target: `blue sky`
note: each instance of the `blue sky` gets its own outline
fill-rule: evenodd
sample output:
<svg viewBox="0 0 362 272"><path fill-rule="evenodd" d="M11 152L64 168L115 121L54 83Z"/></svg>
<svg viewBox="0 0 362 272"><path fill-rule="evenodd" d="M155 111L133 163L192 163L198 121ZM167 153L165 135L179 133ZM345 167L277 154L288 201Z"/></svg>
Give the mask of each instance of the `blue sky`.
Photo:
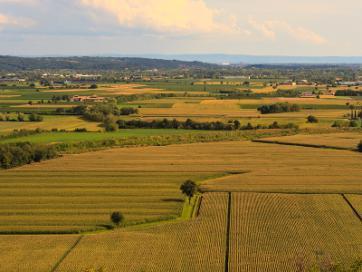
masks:
<svg viewBox="0 0 362 272"><path fill-rule="evenodd" d="M23 55L83 55L106 54L181 54L214 53L266 55L338 55L343 56L362 55L362 33L361 29L362 21L362 0L356 0L252 0L132 0L0 0L0 54Z"/></svg>

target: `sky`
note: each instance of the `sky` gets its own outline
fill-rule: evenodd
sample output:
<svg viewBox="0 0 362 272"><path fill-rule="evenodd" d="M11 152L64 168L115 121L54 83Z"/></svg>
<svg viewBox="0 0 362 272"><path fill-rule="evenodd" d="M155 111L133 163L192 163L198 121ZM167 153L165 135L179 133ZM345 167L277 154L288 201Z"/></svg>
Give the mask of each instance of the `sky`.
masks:
<svg viewBox="0 0 362 272"><path fill-rule="evenodd" d="M362 0L205 0L0 0L0 55L107 55L118 54L122 55L163 54L211 54L215 53L232 54L296 56L362 56Z"/></svg>

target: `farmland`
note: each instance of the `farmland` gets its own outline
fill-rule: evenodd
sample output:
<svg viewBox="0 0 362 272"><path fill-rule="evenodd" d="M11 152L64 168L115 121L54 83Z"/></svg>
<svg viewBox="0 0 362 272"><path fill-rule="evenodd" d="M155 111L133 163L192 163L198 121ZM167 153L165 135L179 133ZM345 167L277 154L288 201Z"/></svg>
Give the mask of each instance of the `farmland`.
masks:
<svg viewBox="0 0 362 272"><path fill-rule="evenodd" d="M361 139L361 132L354 133L347 132L343 133L334 133L324 134L306 135L300 134L291 136L281 137L267 138L263 141L268 141L276 143L287 144L311 145L311 146L315 145L316 147L321 146L338 148L345 149L349 149L354 150L357 146Z"/></svg>
<svg viewBox="0 0 362 272"><path fill-rule="evenodd" d="M152 227L146 227L116 232L111 234L103 234L85 237L76 248L62 263L56 271L81 271L90 267L96 269L102 268L108 271L196 271L223 271L225 259L227 212L227 194L204 194L199 217L190 222L180 222ZM133 262L134 258L141 261Z"/></svg>
<svg viewBox="0 0 362 272"><path fill-rule="evenodd" d="M332 87L326 84L306 85L285 85L285 78L269 79L253 79L237 78L228 80L196 78L134 81L129 79L117 83L113 78L92 87L91 82L65 86L46 86L35 81L35 88L24 85L2 86L0 90L0 145L14 147L15 155L33 156L15 149L17 144L28 142L42 152L47 148L56 150L56 156L19 167L0 171L0 247L4 252L0 257L0 271L69 272L138 271L310 271L313 265L331 262L349 266L362 258L361 235L362 155L355 149L362 138L359 114L360 97L333 96L334 91L351 89L346 86ZM262 114L258 107L278 103L297 104L299 111ZM187 180L195 181L201 190L188 203L179 186ZM98 95L103 102L76 102L72 95L86 96ZM110 215L118 210L125 218L120 228L111 222ZM29 116L34 112L43 120L30 121ZM131 109L130 114L121 114L121 109ZM309 98L302 97L304 92L313 93ZM308 116L312 116L318 121L309 123ZM6 161L13 154L1 157ZM94 113L98 105L101 110Z"/></svg>
<svg viewBox="0 0 362 272"><path fill-rule="evenodd" d="M297 271L302 268L308 270L308 264L324 261L329 259L347 265L360 257L362 249L361 228L359 219L355 216L350 208L339 195L291 195L234 193L232 197L231 234L231 252L230 271Z"/></svg>
<svg viewBox="0 0 362 272"><path fill-rule="evenodd" d="M0 172L1 200L1 232L65 232L83 230L101 229L108 224L110 211L119 209L124 212L129 223L135 223L147 220L159 220L165 218L176 218L182 211L182 197L177 188L186 178L204 182L202 188L207 191L306 192L337 193L362 193L360 184L361 176L360 166L362 161L361 155L355 152L334 150L321 150L316 158L314 148L308 148L245 142L224 142L220 143L188 144L159 147L144 147L115 149L81 154L69 155L53 160ZM231 175L225 173L236 173Z"/></svg>

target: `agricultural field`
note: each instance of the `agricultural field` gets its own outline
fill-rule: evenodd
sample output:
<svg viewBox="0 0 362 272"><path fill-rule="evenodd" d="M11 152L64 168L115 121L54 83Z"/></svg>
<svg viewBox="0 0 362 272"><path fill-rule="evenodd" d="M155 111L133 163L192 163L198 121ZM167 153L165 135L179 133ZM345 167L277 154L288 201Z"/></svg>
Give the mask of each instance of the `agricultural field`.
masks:
<svg viewBox="0 0 362 272"><path fill-rule="evenodd" d="M77 247L69 254L55 271L59 272L74 271L82 271L87 268L102 269L112 272L121 271L128 271L132 272L147 271L224 271L226 239L227 211L227 194L219 193L211 193L203 196L199 217L190 221L178 222L156 226L144 227L104 234L94 235L84 237Z"/></svg>
<svg viewBox="0 0 362 272"><path fill-rule="evenodd" d="M84 128L90 131L99 131L103 130L103 129L98 122L89 122L77 116L58 116L44 115L43 118L44 120L40 122L18 122L0 121L0 132L5 133L9 133L16 129L18 130L23 129L30 130L34 130L38 128L44 130L49 130L56 129L60 130L73 131L77 128Z"/></svg>
<svg viewBox="0 0 362 272"><path fill-rule="evenodd" d="M0 139L0 143L7 144L5 143L28 142L39 144L58 143L70 143L86 141L96 141L112 139L123 139L131 137L163 136L168 135L189 135L202 134L205 132L196 130L156 129L124 129L114 132L51 132L47 132L20 137L4 139Z"/></svg>
<svg viewBox="0 0 362 272"><path fill-rule="evenodd" d="M356 216L340 195L304 195L272 194L238 193L233 193L231 205L230 271L304 271L304 269L311 269L311 264L330 261L342 264L346 267L362 256L361 222Z"/></svg>
<svg viewBox="0 0 362 272"><path fill-rule="evenodd" d="M159 220L165 218L174 218L180 215L183 199L179 191L180 184L187 179L203 181L202 189L206 191L307 192L336 193L362 193L360 183L362 176L360 169L362 158L358 152L334 150L320 150L317 157L313 148L298 147L246 142L223 142L221 143L188 144L157 147L147 147L125 148L71 155L66 155L61 158L0 172L0 216L1 222L0 231L5 233L10 231L25 232L63 232L81 230L101 229L109 224L109 214L114 210L123 210L129 224L151 220Z"/></svg>
<svg viewBox="0 0 362 272"><path fill-rule="evenodd" d="M355 209L358 214L362 217L362 195L356 195L350 194L352 195L347 195L345 196L347 199Z"/></svg>
<svg viewBox="0 0 362 272"><path fill-rule="evenodd" d="M358 131L354 132L334 133L323 134L305 135L301 134L289 136L268 138L263 139L263 141L268 141L276 143L287 144L305 145L309 145L318 147L320 146L331 147L354 150L358 147L357 146L362 139L362 131Z"/></svg>
<svg viewBox="0 0 362 272"><path fill-rule="evenodd" d="M252 80L243 86L244 79L237 78L228 80L211 79L205 83L202 79L169 79L157 82L112 83L99 83L97 89L90 89L90 84L83 84L76 88L29 88L25 86L0 90L0 115L16 118L19 112L26 115L36 112L45 119L40 122L0 121L0 144L4 144L4 155L16 143L29 141L27 155L35 162L35 154L45 152L42 148L54 148L60 157L0 171L0 248L4 251L0 258L0 272L25 271L43 272L168 271L306 271L311 264L329 260L347 265L362 258L361 222L362 202L362 154L355 149L362 136L361 129L330 128L335 121L349 122L351 112L350 105L358 105L358 98L323 95L318 98L274 97L275 88L269 85L268 79ZM293 129L240 129L235 125L224 131L181 129L119 129L116 120L160 120L166 118L182 121L235 123L268 126L275 122L281 125L294 123ZM98 122L87 121L86 110L78 115L54 115L57 108L69 109L82 103L69 101L72 95L94 95L113 99L116 110L101 114ZM269 114L260 114L258 106L279 103L299 104L301 111ZM196 182L200 189L189 205L179 186L190 179ZM126 218L120 229L111 224L110 214L119 210ZM277 86L280 91L314 91L315 86ZM232 100L227 93L251 90L251 96ZM119 115L117 108L138 108L129 115ZM108 117L114 121L116 131L105 132ZM306 123L309 114L318 118L319 123ZM52 97L65 95L69 97L58 102ZM11 132L22 129L28 131L18 135ZM328 86L322 84L316 89L326 91ZM14 155L19 156L19 147L14 147ZM76 114L70 111L57 113ZM103 141L110 144L96 145Z"/></svg>
<svg viewBox="0 0 362 272"><path fill-rule="evenodd" d="M74 235L64 235L60 236L56 235L41 235L43 236L35 235L0 235L0 247L3 251L0 257L0 271L14 272L17 271L26 271L47 272L52 271L57 262L61 260L64 255L78 240L80 236Z"/></svg>

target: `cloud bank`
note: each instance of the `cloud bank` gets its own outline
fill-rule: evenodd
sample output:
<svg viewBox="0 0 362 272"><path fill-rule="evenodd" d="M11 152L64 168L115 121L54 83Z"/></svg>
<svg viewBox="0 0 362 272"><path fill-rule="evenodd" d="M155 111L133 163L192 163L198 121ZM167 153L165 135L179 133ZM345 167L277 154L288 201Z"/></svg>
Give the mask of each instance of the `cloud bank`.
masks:
<svg viewBox="0 0 362 272"><path fill-rule="evenodd" d="M81 4L86 7L96 10L102 10L114 16L120 26L131 28L139 28L150 29L159 32L166 32L171 33L175 32L188 33L207 33L224 31L229 32L237 30L234 23L217 21L217 18L221 11L208 7L204 0L140 0L136 1L128 0L80 0ZM228 21L232 21L231 17Z"/></svg>

